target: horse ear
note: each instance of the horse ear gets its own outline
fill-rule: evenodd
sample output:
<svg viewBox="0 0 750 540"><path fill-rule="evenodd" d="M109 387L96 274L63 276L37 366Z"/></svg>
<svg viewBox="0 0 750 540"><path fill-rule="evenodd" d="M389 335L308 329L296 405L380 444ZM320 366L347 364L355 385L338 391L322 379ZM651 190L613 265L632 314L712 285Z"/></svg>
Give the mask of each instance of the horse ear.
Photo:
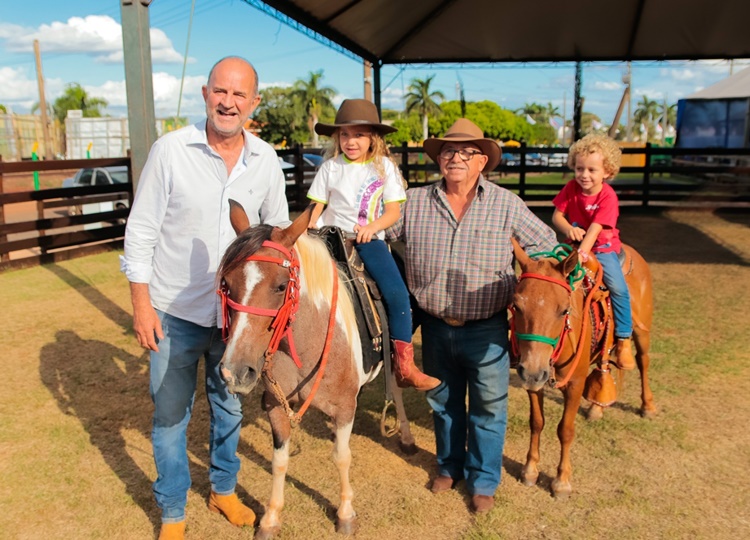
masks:
<svg viewBox="0 0 750 540"><path fill-rule="evenodd" d="M279 242L287 247L292 247L302 233L307 231L315 204L308 205L308 206L292 223L291 225L282 231L282 235Z"/></svg>
<svg viewBox="0 0 750 540"><path fill-rule="evenodd" d="M511 241L513 248L514 254L517 261L518 261L522 268L528 266L531 261L531 259L526 253L515 238L511 236Z"/></svg>
<svg viewBox="0 0 750 540"><path fill-rule="evenodd" d="M243 206L238 202L232 199L229 199L230 211L230 222L237 235L238 235L250 227L249 220Z"/></svg>
<svg viewBox="0 0 750 540"><path fill-rule="evenodd" d="M578 250L574 249L571 254L566 257L561 263L563 275L568 275L575 270L579 257Z"/></svg>

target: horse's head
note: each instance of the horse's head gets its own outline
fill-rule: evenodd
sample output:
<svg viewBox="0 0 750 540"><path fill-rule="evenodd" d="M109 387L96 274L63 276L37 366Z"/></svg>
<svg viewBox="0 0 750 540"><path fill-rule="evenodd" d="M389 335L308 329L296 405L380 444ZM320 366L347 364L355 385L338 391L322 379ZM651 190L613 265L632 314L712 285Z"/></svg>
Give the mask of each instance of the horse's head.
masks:
<svg viewBox="0 0 750 540"><path fill-rule="evenodd" d="M575 270L578 259L578 252L573 250L571 254L559 261L554 258L545 258L537 261L530 258L515 240L513 240L514 253L522 271L510 307L512 314L511 338L513 351L518 363L517 372L523 383L524 388L531 391L537 391L549 380L551 373L551 362L562 346L571 307L571 289L567 281L568 275Z"/></svg>
<svg viewBox="0 0 750 540"><path fill-rule="evenodd" d="M298 299L298 267L293 246L300 235L307 229L312 207L308 209L287 228L281 229L263 225L249 227L249 221L244 210L240 204L230 200L231 223L238 236L227 249L221 263L218 273L223 304L224 328L227 345L221 364L221 373L230 392L247 394L252 390L258 381L272 337L276 346L283 330L275 330L279 323L284 326L283 315L287 316L295 310Z"/></svg>

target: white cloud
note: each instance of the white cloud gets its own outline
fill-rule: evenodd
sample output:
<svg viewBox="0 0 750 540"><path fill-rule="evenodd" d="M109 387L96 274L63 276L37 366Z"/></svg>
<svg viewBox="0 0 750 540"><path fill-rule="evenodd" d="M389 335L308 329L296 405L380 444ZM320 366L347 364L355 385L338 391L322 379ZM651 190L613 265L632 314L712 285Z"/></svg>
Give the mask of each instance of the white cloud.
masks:
<svg viewBox="0 0 750 540"><path fill-rule="evenodd" d="M97 62L108 63L122 63L123 59L122 29L120 24L109 16L90 15L85 17L71 17L65 22L56 21L49 24L42 24L37 29L8 24L0 24L0 37L6 49L14 53L28 53L33 51L33 42L38 39L42 53L82 54L93 57ZM166 34L158 28L151 28L150 35L153 63L181 63L184 57L175 50Z"/></svg>
<svg viewBox="0 0 750 540"><path fill-rule="evenodd" d="M600 90L611 91L616 90L621 91L624 87L622 83L614 82L599 81L595 81L593 88L596 90Z"/></svg>

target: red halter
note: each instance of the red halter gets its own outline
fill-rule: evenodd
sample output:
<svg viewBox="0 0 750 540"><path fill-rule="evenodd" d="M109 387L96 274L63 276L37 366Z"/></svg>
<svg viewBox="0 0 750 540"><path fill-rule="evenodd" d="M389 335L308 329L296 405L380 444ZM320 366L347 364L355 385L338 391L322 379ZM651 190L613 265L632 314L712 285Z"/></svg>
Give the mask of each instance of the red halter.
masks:
<svg viewBox="0 0 750 540"><path fill-rule="evenodd" d="M275 317L270 326L274 331L265 354L268 358L276 352L283 337L287 336L292 358L299 369L302 365L297 353L291 330L291 326L299 306L299 263L294 249L289 250L280 244L269 241L264 241L262 247L272 248L281 253L287 258L272 257L263 255L254 255L247 257L246 261L268 262L276 264L289 269L290 275L282 306L276 310L243 305L233 301L228 295L229 291L224 281L218 293L222 299L222 308L223 322L222 333L223 339L227 341L230 321L229 307L237 311L262 316Z"/></svg>

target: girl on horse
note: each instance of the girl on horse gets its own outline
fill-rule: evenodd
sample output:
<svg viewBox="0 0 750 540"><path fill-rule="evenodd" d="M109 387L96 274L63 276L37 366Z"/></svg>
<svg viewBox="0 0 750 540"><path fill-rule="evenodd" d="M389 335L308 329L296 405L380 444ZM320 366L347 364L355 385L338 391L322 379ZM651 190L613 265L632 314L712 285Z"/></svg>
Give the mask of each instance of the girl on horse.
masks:
<svg viewBox="0 0 750 540"><path fill-rule="evenodd" d="M590 253L594 253L603 270L603 281L609 290L614 317L616 345L615 352L615 363L621 369L630 370L636 367L631 345L631 337L633 326L629 292L618 256L621 250L621 245L617 223L619 212L618 197L609 183L619 171L621 162L621 151L613 139L601 134L590 134L573 144L569 150L568 165L574 172L574 180L569 181L553 200L555 207L552 222L556 229L571 241L580 243L578 251L581 259L585 264Z"/></svg>
<svg viewBox="0 0 750 540"><path fill-rule="evenodd" d="M312 226L336 226L345 231L357 233L355 247L367 270L381 291L388 316L393 353L393 363L397 384L401 387L413 387L421 391L431 390L439 385L440 381L421 372L414 363L412 340L412 322L408 292L397 266L384 240L384 231L400 218L400 204L406 200L404 185L400 172L387 147L383 136L397 130L380 122L376 107L372 102L362 99L343 100L333 124L316 123L315 130L318 134L332 137L332 142L326 154L327 159L320 168L306 196L316 204L310 222Z"/></svg>

